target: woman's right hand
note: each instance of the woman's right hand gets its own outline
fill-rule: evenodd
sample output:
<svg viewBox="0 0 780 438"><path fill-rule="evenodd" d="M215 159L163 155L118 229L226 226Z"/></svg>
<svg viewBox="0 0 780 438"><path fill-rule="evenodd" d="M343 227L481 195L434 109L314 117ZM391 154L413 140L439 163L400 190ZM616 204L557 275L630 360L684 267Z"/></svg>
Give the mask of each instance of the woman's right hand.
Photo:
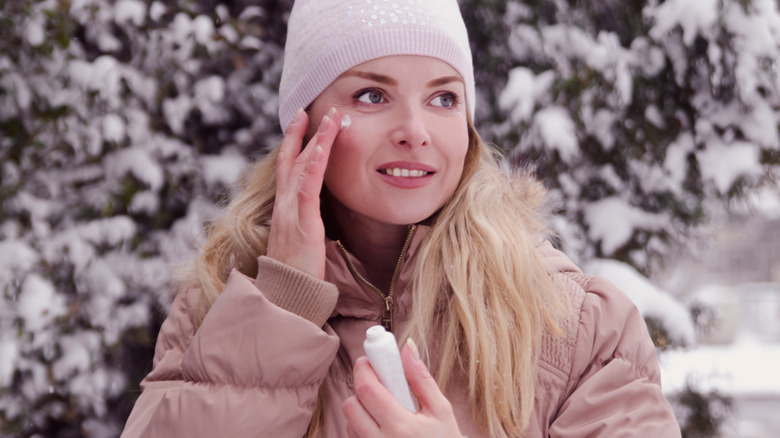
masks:
<svg viewBox="0 0 780 438"><path fill-rule="evenodd" d="M308 115L300 109L287 129L277 157L276 170L276 195L272 217L267 252L267 256L323 280L325 273L325 232L320 210L320 194L331 148L335 139L339 132L341 115L333 107L319 124L319 128L302 151L301 147L308 127Z"/></svg>

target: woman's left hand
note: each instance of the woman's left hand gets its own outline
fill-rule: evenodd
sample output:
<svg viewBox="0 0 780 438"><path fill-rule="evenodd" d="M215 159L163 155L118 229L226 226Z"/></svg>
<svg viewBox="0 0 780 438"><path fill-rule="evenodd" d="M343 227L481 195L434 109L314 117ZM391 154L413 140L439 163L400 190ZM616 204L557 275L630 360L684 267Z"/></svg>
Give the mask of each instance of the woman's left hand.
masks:
<svg viewBox="0 0 780 438"><path fill-rule="evenodd" d="M413 413L401 406L381 383L365 357L361 357L356 361L353 372L356 393L342 404L342 408L347 420L347 430L349 438L398 437L427 437L460 438L461 436L450 402L444 396L425 365L419 358L413 343L409 343L402 349L401 356L406 378L419 404L419 412Z"/></svg>

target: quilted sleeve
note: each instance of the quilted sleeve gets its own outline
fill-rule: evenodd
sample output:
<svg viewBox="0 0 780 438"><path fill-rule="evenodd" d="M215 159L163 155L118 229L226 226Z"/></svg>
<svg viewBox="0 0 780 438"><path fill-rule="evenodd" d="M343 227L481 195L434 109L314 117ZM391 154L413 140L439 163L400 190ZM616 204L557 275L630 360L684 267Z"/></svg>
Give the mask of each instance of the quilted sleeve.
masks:
<svg viewBox="0 0 780 438"><path fill-rule="evenodd" d="M333 285L309 276L265 257L260 257L258 278L254 281L235 271L230 275L224 290L197 329L192 321L192 310L197 303L198 290L183 292L175 299L158 337L153 369L142 383L142 392L126 424L122 437L184 437L248 436L301 437L306 430L316 405L318 391L337 352L340 340L324 322L335 306L338 293Z"/></svg>
<svg viewBox="0 0 780 438"><path fill-rule="evenodd" d="M581 311L571 374L569 378L569 392L549 430L549 436L556 438L591 437L681 437L680 429L670 405L662 394L659 368L655 348L650 338L645 322L630 299L613 285L603 278L594 277L586 289L587 293Z"/></svg>

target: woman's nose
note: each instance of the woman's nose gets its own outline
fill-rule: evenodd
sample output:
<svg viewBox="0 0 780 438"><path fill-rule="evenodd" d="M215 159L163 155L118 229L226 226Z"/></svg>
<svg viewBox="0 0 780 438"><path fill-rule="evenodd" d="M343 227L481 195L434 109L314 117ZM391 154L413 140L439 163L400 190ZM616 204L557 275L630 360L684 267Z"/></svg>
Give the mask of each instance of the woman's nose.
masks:
<svg viewBox="0 0 780 438"><path fill-rule="evenodd" d="M431 140L425 121L422 108L417 108L412 105L399 105L398 112L396 119L396 126L392 134L392 139L394 144L410 148L415 148L429 145Z"/></svg>

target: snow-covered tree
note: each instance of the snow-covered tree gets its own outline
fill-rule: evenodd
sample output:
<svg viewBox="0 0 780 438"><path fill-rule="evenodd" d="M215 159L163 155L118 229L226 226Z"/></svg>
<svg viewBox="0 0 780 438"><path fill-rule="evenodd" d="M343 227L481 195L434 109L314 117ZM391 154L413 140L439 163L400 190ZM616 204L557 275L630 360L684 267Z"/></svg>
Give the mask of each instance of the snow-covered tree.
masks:
<svg viewBox="0 0 780 438"><path fill-rule="evenodd" d="M557 196L561 214L554 223L565 250L583 260L596 257L620 259L648 274L660 266L665 256L686 246L712 211L722 208L723 202L770 182L780 161L778 65L780 58L780 17L775 0L685 0L613 1L513 0L505 3L503 28L507 38L493 38L490 54L503 53L505 70L496 71L507 80L493 84L504 88L497 91L490 129L494 141L507 149L514 163L532 163Z"/></svg>
<svg viewBox="0 0 780 438"><path fill-rule="evenodd" d="M137 394L138 380L150 369L153 338L170 300L166 293L171 265L187 258L200 235L199 221L214 214L216 204L247 162L279 138L274 124L281 46L265 33L280 21L260 7L237 5L206 8L194 2L146 2L138 0L2 1L0 7L0 311L0 436L64 435L116 436Z"/></svg>

